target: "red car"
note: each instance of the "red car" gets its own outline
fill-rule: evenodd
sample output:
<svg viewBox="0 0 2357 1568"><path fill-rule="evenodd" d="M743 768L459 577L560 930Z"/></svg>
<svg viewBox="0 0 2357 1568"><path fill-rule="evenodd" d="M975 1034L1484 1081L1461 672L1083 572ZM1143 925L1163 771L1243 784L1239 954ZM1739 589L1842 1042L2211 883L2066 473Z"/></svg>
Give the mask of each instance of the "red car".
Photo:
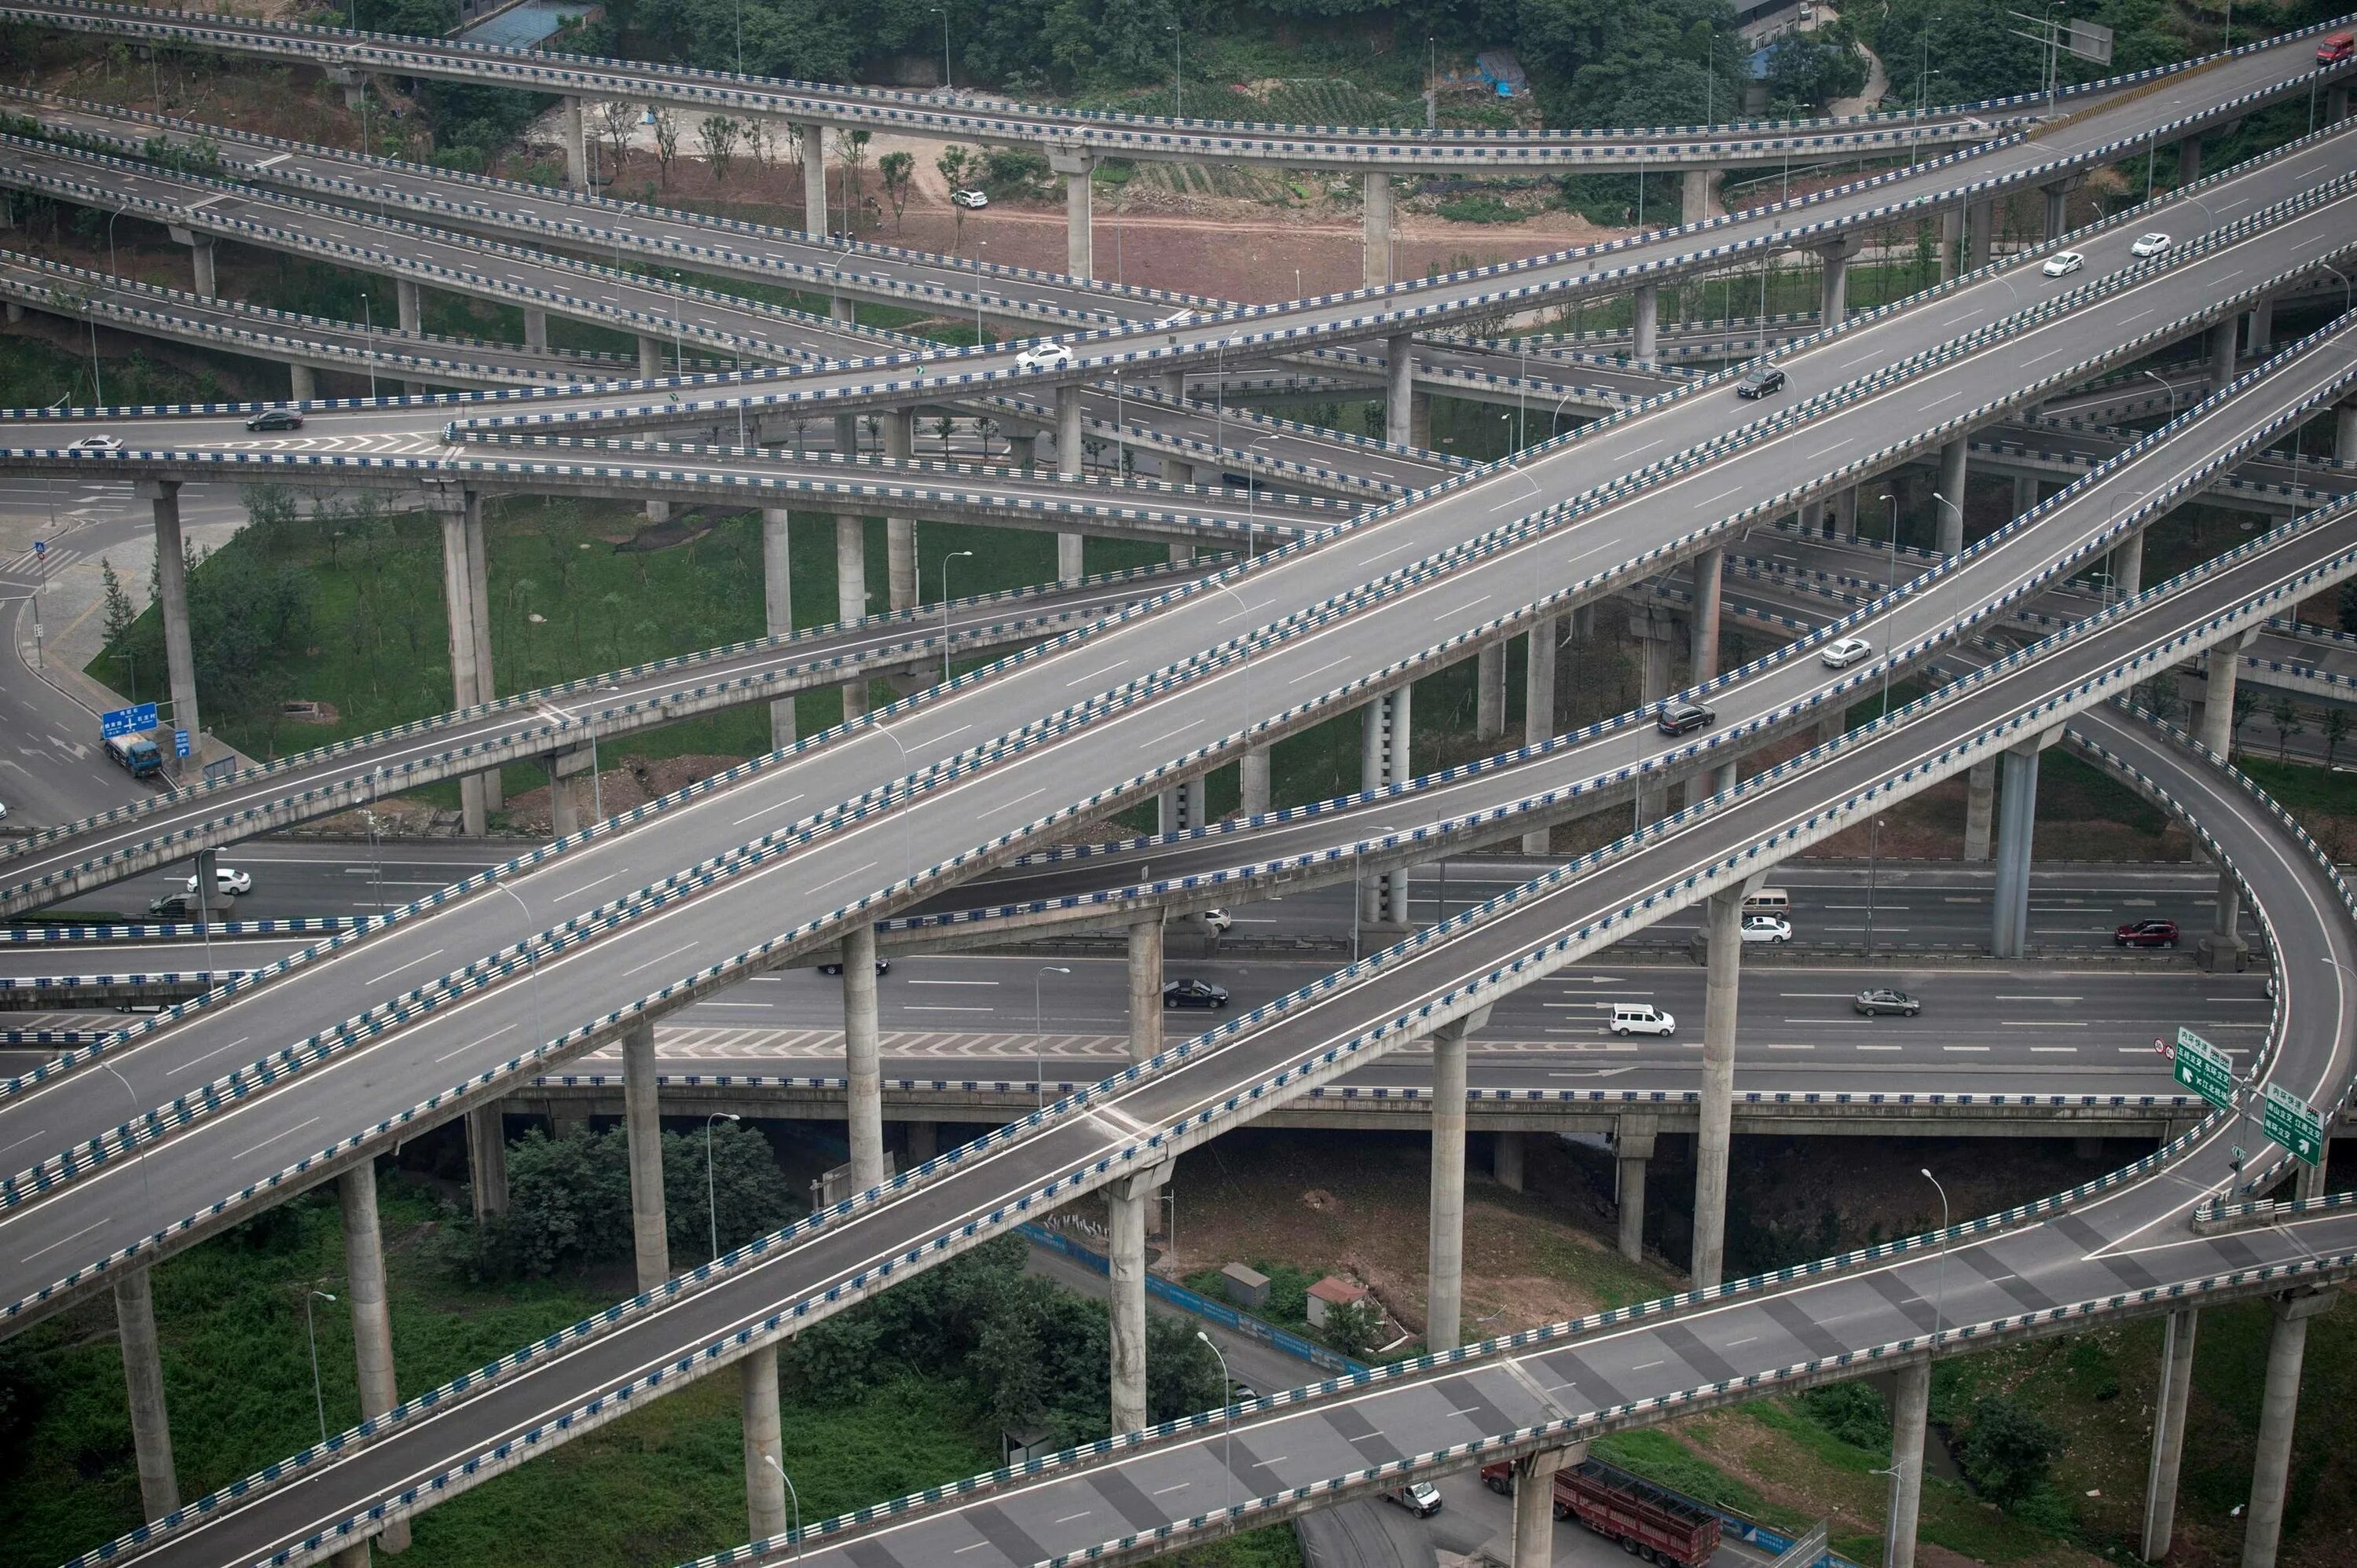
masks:
<svg viewBox="0 0 2357 1568"><path fill-rule="evenodd" d="M2115 929L2115 944L2122 947L2156 948L2163 947L2175 948L2179 944L2179 931L2176 921L2163 918L2151 918L2123 924Z"/></svg>
<svg viewBox="0 0 2357 1568"><path fill-rule="evenodd" d="M2357 36L2348 32L2341 32L2330 36L2320 42L2316 54L2317 62L2320 65L2337 64L2357 56Z"/></svg>

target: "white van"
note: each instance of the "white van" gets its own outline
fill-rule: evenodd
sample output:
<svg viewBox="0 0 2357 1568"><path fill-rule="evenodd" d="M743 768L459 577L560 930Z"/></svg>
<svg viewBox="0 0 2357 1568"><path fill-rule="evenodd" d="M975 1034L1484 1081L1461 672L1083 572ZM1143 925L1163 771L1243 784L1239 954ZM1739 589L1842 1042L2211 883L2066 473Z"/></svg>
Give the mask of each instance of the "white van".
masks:
<svg viewBox="0 0 2357 1568"><path fill-rule="evenodd" d="M1766 915L1788 919L1792 907L1789 890L1779 887L1762 887L1744 900L1741 912L1745 916Z"/></svg>
<svg viewBox="0 0 2357 1568"><path fill-rule="evenodd" d="M1641 1034L1657 1036L1671 1036L1674 1034L1676 1021L1671 1014L1660 1011L1649 1004L1614 1004L1609 1029L1616 1035Z"/></svg>

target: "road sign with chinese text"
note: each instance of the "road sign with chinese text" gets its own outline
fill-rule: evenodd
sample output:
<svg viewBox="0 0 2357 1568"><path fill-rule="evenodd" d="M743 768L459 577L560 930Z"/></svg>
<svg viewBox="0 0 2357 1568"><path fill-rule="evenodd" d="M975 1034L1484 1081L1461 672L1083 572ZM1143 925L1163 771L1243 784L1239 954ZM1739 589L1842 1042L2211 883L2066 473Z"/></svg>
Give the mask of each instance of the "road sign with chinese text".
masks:
<svg viewBox="0 0 2357 1568"><path fill-rule="evenodd" d="M156 703L146 703L105 712L101 714L102 738L109 738L154 729L158 723Z"/></svg>
<svg viewBox="0 0 2357 1568"><path fill-rule="evenodd" d="M2321 1164L2324 1136L2323 1119L2298 1096L2268 1082L2265 1089L2262 1103L2261 1127L2266 1135L2279 1143L2298 1158L2313 1165Z"/></svg>
<svg viewBox="0 0 2357 1568"><path fill-rule="evenodd" d="M2233 1109L2235 1100L2235 1076L2231 1059L2193 1031L2179 1027L2172 1060L2172 1074L2176 1080L2221 1109Z"/></svg>

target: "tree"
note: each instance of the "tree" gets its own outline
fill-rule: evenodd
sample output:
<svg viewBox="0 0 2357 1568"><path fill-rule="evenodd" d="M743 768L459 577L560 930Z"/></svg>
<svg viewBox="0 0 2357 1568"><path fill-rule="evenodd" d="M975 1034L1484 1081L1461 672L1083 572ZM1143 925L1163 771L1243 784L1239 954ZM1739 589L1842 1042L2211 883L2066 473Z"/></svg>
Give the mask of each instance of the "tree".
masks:
<svg viewBox="0 0 2357 1568"><path fill-rule="evenodd" d="M1322 1332L1327 1342L1340 1354L1353 1359L1361 1357L1377 1345L1383 1329L1383 1310L1370 1299L1330 1305L1326 1314Z"/></svg>
<svg viewBox="0 0 2357 1568"><path fill-rule="evenodd" d="M609 184L619 177L625 166L630 138L639 118L637 106L625 100L607 100L598 104L596 120L597 132L611 149L610 167L607 172Z"/></svg>
<svg viewBox="0 0 2357 1568"><path fill-rule="evenodd" d="M894 216L896 235L901 231L904 210L911 191L914 160L913 154L898 150L882 155L878 161L879 177Z"/></svg>
<svg viewBox="0 0 2357 1568"><path fill-rule="evenodd" d="M936 159L936 166L946 181L953 196L964 188L972 168L972 153L956 143L945 146ZM961 244L966 208L953 199L952 209L955 225L956 244Z"/></svg>
<svg viewBox="0 0 2357 1568"><path fill-rule="evenodd" d="M873 134L865 128L853 128L836 133L836 151L845 169L844 233L856 233L864 203L864 166L866 151Z"/></svg>
<svg viewBox="0 0 2357 1568"><path fill-rule="evenodd" d="M1146 1332L1147 1418L1150 1423L1160 1423L1227 1403L1227 1396L1216 1356L1196 1335L1193 1320L1160 1314L1149 1314Z"/></svg>
<svg viewBox="0 0 2357 1568"><path fill-rule="evenodd" d="M744 143L758 169L766 176L771 166L774 143L771 129L767 122L758 117L753 117L745 122L742 129Z"/></svg>
<svg viewBox="0 0 2357 1568"><path fill-rule="evenodd" d="M2269 707L2269 718L2278 736L2278 762L2287 761L2287 742L2292 736L2304 733L2305 727L2293 703L2287 695L2277 695Z"/></svg>
<svg viewBox="0 0 2357 1568"><path fill-rule="evenodd" d="M2325 711L2323 731L2328 769L2337 765L2337 747L2346 739L2352 727L2352 720L2346 709L2334 705Z"/></svg>
<svg viewBox="0 0 2357 1568"><path fill-rule="evenodd" d="M129 631L136 618L137 612L109 560L102 557L102 625L104 639L109 646L121 641Z"/></svg>
<svg viewBox="0 0 2357 1568"><path fill-rule="evenodd" d="M716 188L723 182L734 157L741 129L737 122L725 116L705 115L698 125L697 135Z"/></svg>
<svg viewBox="0 0 2357 1568"><path fill-rule="evenodd" d="M2233 700L2230 751L2240 750L2240 730L2258 707L2258 694L2251 687L2238 681Z"/></svg>
<svg viewBox="0 0 2357 1568"><path fill-rule="evenodd" d="M679 126L676 115L666 106L657 105L651 110L661 178L664 188L668 188L672 166L678 151Z"/></svg>
<svg viewBox="0 0 2357 1568"><path fill-rule="evenodd" d="M2014 1399L1996 1395L1976 1402L1958 1455L1963 1470L1979 1493L2001 1505L2018 1502L2046 1483L2050 1465L2062 1450L2065 1439L2060 1431Z"/></svg>

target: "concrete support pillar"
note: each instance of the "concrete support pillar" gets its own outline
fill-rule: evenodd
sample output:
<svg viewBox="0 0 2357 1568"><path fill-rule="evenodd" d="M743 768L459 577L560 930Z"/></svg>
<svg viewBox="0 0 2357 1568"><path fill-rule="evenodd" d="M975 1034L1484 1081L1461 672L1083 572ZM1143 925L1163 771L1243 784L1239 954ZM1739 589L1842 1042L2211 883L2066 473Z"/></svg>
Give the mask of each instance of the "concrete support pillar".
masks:
<svg viewBox="0 0 2357 1568"><path fill-rule="evenodd" d="M825 126L815 123L801 123L796 125L802 167L805 212L803 229L808 235L823 236L831 231L824 152Z"/></svg>
<svg viewBox="0 0 2357 1568"><path fill-rule="evenodd" d="M474 1216L478 1221L507 1213L509 1203L506 1144L501 1106L495 1103L472 1108L466 1117L469 1177Z"/></svg>
<svg viewBox="0 0 2357 1568"><path fill-rule="evenodd" d="M1822 265L1821 275L1820 325L1828 328L1840 326L1846 318L1846 271L1850 257L1857 252L1857 241L1846 239L1817 248Z"/></svg>
<svg viewBox="0 0 2357 1568"><path fill-rule="evenodd" d="M1492 1134L1492 1176L1500 1186L1512 1191L1520 1192L1525 1189L1525 1140L1523 1132L1501 1131Z"/></svg>
<svg viewBox="0 0 2357 1568"><path fill-rule="evenodd" d="M371 1568L371 1556L370 1540L363 1538L338 1551L328 1560L332 1568Z"/></svg>
<svg viewBox="0 0 2357 1568"><path fill-rule="evenodd" d="M2170 1312L2166 1321L2160 1388L2156 1401L2153 1442L2148 1469L2140 1555L2150 1563L2165 1560L2171 1542L2199 1309L2186 1308Z"/></svg>
<svg viewBox="0 0 2357 1568"><path fill-rule="evenodd" d="M1943 213L1940 221L1940 255L1938 282L1948 283L1957 274L1964 239L1964 212L1961 207L1952 207Z"/></svg>
<svg viewBox="0 0 2357 1568"><path fill-rule="evenodd" d="M562 753L544 758L544 764L549 782L551 811L551 832L554 839L561 840L580 830L578 800L570 779L561 769L565 758Z"/></svg>
<svg viewBox="0 0 2357 1568"><path fill-rule="evenodd" d="M1085 450L1083 444L1081 388L1075 384L1057 388L1057 466L1059 476L1078 477L1083 472ZM1084 575L1083 536L1078 533L1058 534L1058 575L1060 582L1076 583Z"/></svg>
<svg viewBox="0 0 2357 1568"><path fill-rule="evenodd" d="M1477 696L1476 712L1477 739L1486 743L1501 738L1505 731L1507 657L1506 642L1500 640L1483 646L1477 654L1476 666Z"/></svg>
<svg viewBox="0 0 2357 1568"><path fill-rule="evenodd" d="M1587 1460L1588 1446L1584 1441L1564 1449L1543 1451L1513 1460L1511 1552L1512 1568L1551 1568L1555 1561L1555 1518L1553 1509L1555 1476L1562 1468L1576 1468Z"/></svg>
<svg viewBox="0 0 2357 1568"><path fill-rule="evenodd" d="M781 1429L777 1346L772 1342L752 1351L739 1362L744 1473L750 1541L782 1540L790 1527L785 1478L776 1465L781 1462Z"/></svg>
<svg viewBox="0 0 2357 1568"><path fill-rule="evenodd" d="M1976 270L1989 262L1994 236L1996 206L1992 199L1971 204L1968 212L1968 229L1966 263L1967 270Z"/></svg>
<svg viewBox="0 0 2357 1568"><path fill-rule="evenodd" d="M1618 1248L1621 1256L1632 1262L1642 1262L1647 1171L1658 1137L1653 1119L1623 1116L1615 1133L1619 1208Z"/></svg>
<svg viewBox="0 0 2357 1568"><path fill-rule="evenodd" d="M2234 972L2244 964L2249 946L2240 933L2241 886L2233 875L2222 867L2218 875L2212 930L2199 940L2196 950L2202 964L2212 972Z"/></svg>
<svg viewBox="0 0 2357 1568"><path fill-rule="evenodd" d="M836 569L838 596L837 619L845 625L863 618L866 614L868 596L865 577L866 562L864 521L857 516L839 515L835 518ZM847 723L864 714L868 709L868 682L863 677L842 684L844 719Z"/></svg>
<svg viewBox="0 0 2357 1568"><path fill-rule="evenodd" d="M2044 201L2043 238L2050 241L2060 237L2068 231L2067 199L2072 187L2071 183L2059 183L2042 188Z"/></svg>
<svg viewBox="0 0 2357 1568"><path fill-rule="evenodd" d="M1385 422L1385 439L1395 446L1414 446L1413 416L1415 357L1412 335L1399 334L1386 340Z"/></svg>
<svg viewBox="0 0 2357 1568"><path fill-rule="evenodd" d="M670 1278L666 1215L653 1025L641 1018L623 1036L624 1100L637 1287L641 1294L653 1290Z"/></svg>
<svg viewBox="0 0 2357 1568"><path fill-rule="evenodd" d="M1731 1141L1732 1088L1739 975L1742 886L1715 894L1706 902L1706 979L1704 1031L1704 1058L1696 1150L1696 1176L1691 1276L1695 1289L1720 1283L1725 1241L1725 1213Z"/></svg>
<svg viewBox="0 0 2357 1568"><path fill-rule="evenodd" d="M2322 122L2328 124L2336 124L2349 116L2352 92L2352 84L2344 81L2330 86L2326 91Z"/></svg>
<svg viewBox="0 0 2357 1568"><path fill-rule="evenodd" d="M217 272L214 242L210 238L198 237L190 242L192 263L192 291L204 297L218 297Z"/></svg>
<svg viewBox="0 0 2357 1568"><path fill-rule="evenodd" d="M762 547L765 629L772 637L787 636L793 630L792 620L789 508L765 508L762 511ZM771 746L780 748L792 745L797 737L795 699L790 696L771 700L770 706Z"/></svg>
<svg viewBox="0 0 2357 1568"><path fill-rule="evenodd" d="M382 1415L399 1404L374 1164L371 1159L347 1170L338 1181L346 1252L347 1298L353 1329L360 1403L363 1419ZM388 1554L406 1550L411 1529L405 1520L390 1524L375 1539Z"/></svg>
<svg viewBox="0 0 2357 1568"><path fill-rule="evenodd" d="M2266 355L2272 344L2274 337L2273 326L2274 302L2272 296L2262 296L2245 315L2244 349L2250 355L2255 357Z"/></svg>
<svg viewBox="0 0 2357 1568"><path fill-rule="evenodd" d="M140 1489L142 1520L156 1520L178 1507L177 1479L153 1307L151 1273L146 1266L125 1270L116 1280L113 1288Z"/></svg>
<svg viewBox="0 0 2357 1568"><path fill-rule="evenodd" d="M2020 959L2026 947L2028 910L2039 765L2039 744L2034 741L2004 753L2002 790L1998 807L1996 877L1990 949L1993 958Z"/></svg>
<svg viewBox="0 0 2357 1568"><path fill-rule="evenodd" d="M639 375L641 380L651 380L662 377L668 373L665 348L659 338L640 333L636 339L639 365Z"/></svg>
<svg viewBox="0 0 2357 1568"><path fill-rule="evenodd" d="M1456 1348L1461 1341L1464 1194L1468 1078L1465 1025L1460 1022L1444 1026L1432 1036L1433 1069L1429 1215L1426 1348L1433 1353Z"/></svg>
<svg viewBox="0 0 2357 1568"><path fill-rule="evenodd" d="M478 573L480 558L480 497L477 491L434 491L429 498L440 521L445 585L447 636L452 674L454 706L464 709L482 701L481 666L485 654L479 632L488 617L488 605L477 603L488 587ZM474 838L488 832L489 795L484 773L468 775L460 779L464 832Z"/></svg>
<svg viewBox="0 0 2357 1568"><path fill-rule="evenodd" d="M1383 288L1393 282L1392 255L1393 203L1389 175L1372 170L1361 176L1362 201L1362 285L1368 289Z"/></svg>
<svg viewBox="0 0 2357 1568"><path fill-rule="evenodd" d="M863 923L846 931L842 946L845 1034L848 1142L855 1183L862 1190L881 1184L888 1175L883 1146L879 1030L876 964L877 951L875 927Z"/></svg>
<svg viewBox="0 0 2357 1568"><path fill-rule="evenodd" d="M2205 691L2196 737L2221 758L2230 757L2233 746L2235 727L2233 714L2240 656L2248 636L2216 644L2204 655Z"/></svg>
<svg viewBox="0 0 2357 1568"><path fill-rule="evenodd" d="M2336 1292L2277 1297L2264 1384L2262 1406L2241 1568L2276 1568L2309 1319L2330 1306Z"/></svg>
<svg viewBox="0 0 2357 1568"><path fill-rule="evenodd" d="M1239 761L1240 813L1247 817L1265 813L1271 810L1271 751L1267 746L1247 749Z"/></svg>
<svg viewBox="0 0 2357 1568"><path fill-rule="evenodd" d="M2333 456L2336 461L2349 465L2357 465L2357 403L2343 403L2334 409L2334 435Z"/></svg>
<svg viewBox="0 0 2357 1568"><path fill-rule="evenodd" d="M396 297L399 329L404 333L414 334L422 331L422 308L419 285L406 278L396 278Z"/></svg>
<svg viewBox="0 0 2357 1568"><path fill-rule="evenodd" d="M290 364L290 398L297 403L307 403L316 399L317 394L315 368L297 362Z"/></svg>
<svg viewBox="0 0 2357 1568"><path fill-rule="evenodd" d="M1651 283L1637 286L1632 295L1632 330L1631 360L1638 365L1653 368L1657 364L1658 287Z"/></svg>
<svg viewBox="0 0 2357 1568"><path fill-rule="evenodd" d="M2122 598L2133 597L2141 592L2142 567L2146 533L2140 530L2126 537L2111 551L2109 563L2116 595Z"/></svg>
<svg viewBox="0 0 2357 1568"><path fill-rule="evenodd" d="M1542 744L1555 735L1555 688L1558 618L1549 617L1534 623L1528 636L1525 678L1525 712L1524 744L1532 746ZM1551 830L1541 828L1524 833L1521 846L1526 854L1546 854L1551 849Z"/></svg>
<svg viewBox="0 0 2357 1568"><path fill-rule="evenodd" d="M2201 137L2197 134L2186 137L2178 144L2179 171L2178 182L2180 188L2192 184L2201 178L2202 169L2201 146Z"/></svg>
<svg viewBox="0 0 2357 1568"><path fill-rule="evenodd" d="M2033 475L2017 475L2013 480L2013 494L2012 515L2018 517L2035 508L2040 500L2038 478Z"/></svg>
<svg viewBox="0 0 2357 1568"><path fill-rule="evenodd" d="M1890 1408L1893 1429L1886 1568L1913 1568L1919 1522L1931 1371L1929 1358L1897 1369Z"/></svg>
<svg viewBox="0 0 2357 1568"><path fill-rule="evenodd" d="M1964 545L1963 511L1967 478L1968 447L1966 438L1959 436L1943 444L1940 449L1938 480L1934 503L1937 547L1943 555L1959 554Z"/></svg>
<svg viewBox="0 0 2357 1568"><path fill-rule="evenodd" d="M1068 274L1078 279L1093 278L1092 250L1092 174L1096 160L1092 153L1050 152L1050 169L1064 179L1068 238Z"/></svg>
<svg viewBox="0 0 2357 1568"><path fill-rule="evenodd" d="M1362 789L1372 791L1412 778L1412 686L1408 684L1372 701L1362 709ZM1361 889L1361 919L1366 923L1399 927L1409 923L1408 875L1404 869L1368 876Z"/></svg>
<svg viewBox="0 0 2357 1568"><path fill-rule="evenodd" d="M186 730L191 737L192 761L200 768L206 757L195 679L187 597L186 558L178 499L179 480L135 480L136 493L151 503L157 561L158 603L164 625L172 728ZM168 734L160 747L169 756L174 748Z"/></svg>
<svg viewBox="0 0 2357 1568"><path fill-rule="evenodd" d="M911 1122L905 1124L910 1169L938 1157L940 1123L929 1122Z"/></svg>
<svg viewBox="0 0 2357 1568"><path fill-rule="evenodd" d="M526 306L522 313L525 345L529 349L544 351L549 348L547 312L544 309Z"/></svg>
<svg viewBox="0 0 2357 1568"><path fill-rule="evenodd" d="M1136 1063L1150 1060L1163 1050L1164 928L1159 915L1133 922L1127 929L1127 989L1130 1060Z"/></svg>
<svg viewBox="0 0 2357 1568"><path fill-rule="evenodd" d="M1181 832L1204 825L1209 819L1207 781L1200 777L1181 782L1164 791L1159 798L1157 832L1166 834Z"/></svg>
<svg viewBox="0 0 2357 1568"><path fill-rule="evenodd" d="M2233 381L2236 362L2237 319L2230 317L2211 328L2209 348L2212 392L2222 389Z"/></svg>
<svg viewBox="0 0 2357 1568"><path fill-rule="evenodd" d="M1146 1208L1172 1168L1168 1165L1117 1181L1107 1189L1107 1231L1111 1318L1110 1423L1113 1435L1143 1430L1146 1424L1146 1271L1145 1240L1148 1227Z"/></svg>
<svg viewBox="0 0 2357 1568"><path fill-rule="evenodd" d="M1697 684L1716 677L1718 671L1724 548L1716 546L1698 554L1692 563L1693 608L1689 620L1690 682Z"/></svg>
<svg viewBox="0 0 2357 1568"><path fill-rule="evenodd" d="M1859 488L1854 485L1835 494L1831 500L1835 533L1841 539L1855 542L1858 537Z"/></svg>
<svg viewBox="0 0 2357 1568"><path fill-rule="evenodd" d="M1996 765L1994 761L1983 761L1973 766L1967 772L1967 797L1964 850L1964 859L1967 862L1986 862L1989 857L1991 830L1995 802Z"/></svg>
<svg viewBox="0 0 2357 1568"><path fill-rule="evenodd" d="M499 696L493 669L493 652L490 623L491 601L488 586L488 551L479 493L468 492L462 524L468 583L468 612L472 619L475 682L473 703L488 703ZM480 787L487 813L504 807L500 772L495 766L473 776Z"/></svg>
<svg viewBox="0 0 2357 1568"><path fill-rule="evenodd" d="M590 186L583 101L578 96L568 96L563 102L563 134L567 185L576 189L587 189Z"/></svg>
<svg viewBox="0 0 2357 1568"><path fill-rule="evenodd" d="M1681 192L1681 226L1692 226L1705 221L1710 215L1710 209L1721 170L1706 168L1684 170Z"/></svg>
<svg viewBox="0 0 2357 1568"><path fill-rule="evenodd" d="M886 523L888 566L888 604L894 611L914 607L921 599L916 548L916 519L912 517L887 517ZM882 417L887 460L904 464L912 458L914 447L914 412L911 408L887 411Z"/></svg>

